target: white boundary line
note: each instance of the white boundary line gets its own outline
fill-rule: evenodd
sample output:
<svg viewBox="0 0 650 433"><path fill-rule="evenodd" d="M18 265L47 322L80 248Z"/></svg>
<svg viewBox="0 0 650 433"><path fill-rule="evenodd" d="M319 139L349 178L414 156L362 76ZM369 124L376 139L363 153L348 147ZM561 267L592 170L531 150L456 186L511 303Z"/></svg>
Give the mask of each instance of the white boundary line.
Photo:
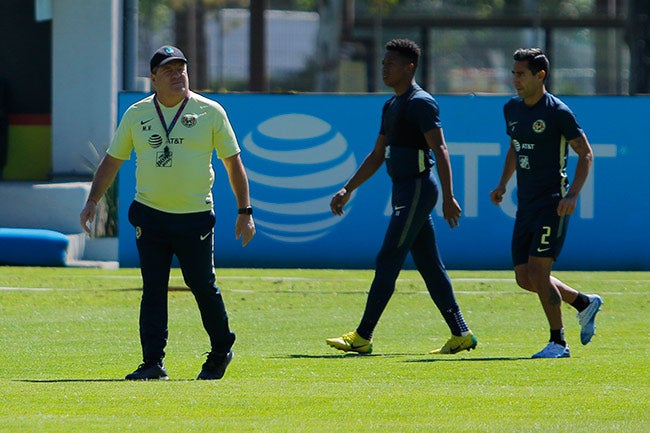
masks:
<svg viewBox="0 0 650 433"><path fill-rule="evenodd" d="M323 294L331 293L344 294L363 294L367 293L367 289L349 290L328 290L320 291L310 290L281 289L277 290L267 290L261 291L262 293L277 294L279 293L292 294L318 293ZM77 291L91 292L98 290L93 288L83 289L45 288L13 287L0 287L0 292L41 292L64 291L72 292ZM523 290L506 291L482 290L477 291L459 290L454 290L454 294L473 295L516 295L529 293ZM603 295L649 295L650 291L629 291L627 292L603 292ZM397 295L406 295L419 294L428 295L428 291L424 290L411 290L407 291L399 290L394 293ZM224 292L235 293L261 293L260 291L249 289L225 289ZM179 291L179 287L169 287L170 291ZM191 289L185 287L180 289L188 291ZM107 290L122 290L121 289L109 289Z"/></svg>

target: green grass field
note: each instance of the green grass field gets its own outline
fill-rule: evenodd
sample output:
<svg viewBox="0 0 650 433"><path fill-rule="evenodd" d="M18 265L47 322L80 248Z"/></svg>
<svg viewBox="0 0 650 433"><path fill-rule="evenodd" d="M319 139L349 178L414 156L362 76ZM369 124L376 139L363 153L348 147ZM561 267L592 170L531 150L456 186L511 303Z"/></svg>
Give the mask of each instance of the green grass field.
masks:
<svg viewBox="0 0 650 433"><path fill-rule="evenodd" d="M191 292L182 289L170 292L170 335L166 360L169 382L126 382L121 379L141 362L137 327L140 280L137 268L114 271L93 269L0 267L0 432L439 432L650 432L650 272L557 272L557 276L585 293L600 293L606 303L597 319L597 334L589 345L582 347L574 309L564 305L565 328L573 357L559 360L531 360L530 355L543 347L548 337L547 325L536 296L517 288L510 272L450 271L464 316L479 339L478 350L445 357L432 357L428 351L443 344L449 333L415 271L402 272L396 292L375 332L373 355L345 355L325 345L324 340L355 328L361 315L373 271L219 269L218 277L237 339L234 359L222 381L194 381L209 348ZM183 287L179 271L174 271L171 286Z"/></svg>

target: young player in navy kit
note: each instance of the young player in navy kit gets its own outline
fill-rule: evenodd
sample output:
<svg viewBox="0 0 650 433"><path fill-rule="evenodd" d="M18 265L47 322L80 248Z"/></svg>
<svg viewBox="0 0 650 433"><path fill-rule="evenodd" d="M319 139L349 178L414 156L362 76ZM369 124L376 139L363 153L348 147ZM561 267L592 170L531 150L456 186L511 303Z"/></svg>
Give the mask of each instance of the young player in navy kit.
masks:
<svg viewBox="0 0 650 433"><path fill-rule="evenodd" d="M154 53L150 61L151 78L155 93L133 104L124 114L114 138L95 175L88 200L80 215L80 222L85 231L96 214L96 205L115 178L124 160L129 159L133 150L136 155L136 196L129 209L129 221L134 225L143 283L139 322L143 361L137 370L125 376L127 380L168 379L163 362L168 335L167 318L168 283L173 254L178 258L185 282L194 294L212 348L197 379L221 379L233 356L232 347L236 336L229 328L227 312L216 279L214 269L214 215L211 189L214 178L212 156L215 151L223 163L239 208L235 229L236 238L241 237L243 247L254 237L255 229L250 203L248 179L240 155L240 148L224 109L216 102L190 91L187 70L187 60L180 49L164 45Z"/></svg>
<svg viewBox="0 0 650 433"><path fill-rule="evenodd" d="M497 186L490 194L492 202L497 205L502 201L509 180L516 171L518 205L512 240L512 256L517 284L524 289L537 293L550 326L550 341L540 352L534 354L532 358L561 358L570 356L569 347L565 339L561 308L561 301L569 302L578 312L578 319L581 326L581 343L588 344L594 334L594 320L603 300L597 295L584 295L551 275L553 263L559 255L565 239L570 215L574 213L578 196L588 176L593 158L593 153L586 137L569 108L560 100L546 91L545 81L549 73L549 61L539 48L517 49L514 54L513 83L518 95L504 105L504 115L510 142L501 178ZM569 144L578 156L578 161L570 188L566 170Z"/></svg>
<svg viewBox="0 0 650 433"><path fill-rule="evenodd" d="M434 162L429 152L433 150L442 189L443 213L451 228L458 226L461 209L454 197L450 161L443 134L436 100L416 84L414 77L421 50L413 41L397 38L386 45L382 71L384 83L395 91L395 96L384 104L380 132L373 149L344 187L333 196L330 206L333 214L342 215L344 205L349 201L351 193L374 174L385 161L388 172L392 180L392 202L393 210L383 244L377 256L375 274L368 296L365 311L357 329L340 337L327 339L327 344L340 350L364 353L371 353L373 332L395 288L395 283L407 254L410 252L433 300L450 328L452 335L442 347L429 353L434 354L452 354L476 348L477 340L466 324L455 298L451 283L439 254L431 214L439 195L438 186L431 171Z"/></svg>

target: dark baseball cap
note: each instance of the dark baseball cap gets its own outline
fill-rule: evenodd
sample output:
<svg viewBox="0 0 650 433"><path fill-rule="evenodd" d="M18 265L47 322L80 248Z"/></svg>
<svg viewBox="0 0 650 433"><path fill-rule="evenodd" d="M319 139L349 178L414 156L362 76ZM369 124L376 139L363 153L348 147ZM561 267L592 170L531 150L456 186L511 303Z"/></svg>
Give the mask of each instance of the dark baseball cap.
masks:
<svg viewBox="0 0 650 433"><path fill-rule="evenodd" d="M155 51L150 61L150 69L152 73L156 68L174 60L180 60L186 63L188 62L185 56L180 49L173 46L168 45L164 45Z"/></svg>

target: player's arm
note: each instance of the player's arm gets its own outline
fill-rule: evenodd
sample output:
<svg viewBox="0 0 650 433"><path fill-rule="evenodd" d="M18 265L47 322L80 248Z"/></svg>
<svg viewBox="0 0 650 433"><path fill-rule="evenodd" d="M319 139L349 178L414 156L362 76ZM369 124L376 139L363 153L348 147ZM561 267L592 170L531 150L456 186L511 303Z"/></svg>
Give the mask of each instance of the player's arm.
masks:
<svg viewBox="0 0 650 433"><path fill-rule="evenodd" d="M237 202L238 208L245 208L251 205L249 190L249 185L247 175L239 153L221 160L227 172L231 188L235 196ZM242 238L242 246L246 246L254 236L256 232L254 221L252 215L244 214L238 214L236 222L236 239Z"/></svg>
<svg viewBox="0 0 650 433"><path fill-rule="evenodd" d="M345 186L334 195L330 203L330 208L335 215L342 215L344 205L349 201L351 193L360 186L367 180L375 174L375 173L384 162L387 138L383 135L379 134L373 149L366 157L362 163L350 179L346 182Z"/></svg>
<svg viewBox="0 0 650 433"><path fill-rule="evenodd" d="M439 179L441 184L443 199L443 215L445 219L449 224L451 228L458 226L461 213L461 208L454 196L453 191L453 179L449 155L442 128L433 128L423 134L426 140L428 145L432 150L435 156L437 170Z"/></svg>
<svg viewBox="0 0 650 433"><path fill-rule="evenodd" d="M513 140L511 139L508 151L505 159L503 171L497 187L490 192L491 201L496 205L500 204L506 192L506 187L508 182L516 170L516 157L513 144Z"/></svg>
<svg viewBox="0 0 650 433"><path fill-rule="evenodd" d="M558 205L557 211L559 216L573 214L577 204L577 198L589 174L593 160L593 152L591 147L588 142L586 135L584 133L578 137L569 141L569 144L578 156L578 160L575 171L574 177L568 192Z"/></svg>
<svg viewBox="0 0 650 433"><path fill-rule="evenodd" d="M96 206L110 186L114 181L119 170L124 161L107 154L106 154L100 163L94 176L89 195L85 205L80 214L80 223L85 232L90 234L91 230L88 224L93 222L96 212Z"/></svg>

